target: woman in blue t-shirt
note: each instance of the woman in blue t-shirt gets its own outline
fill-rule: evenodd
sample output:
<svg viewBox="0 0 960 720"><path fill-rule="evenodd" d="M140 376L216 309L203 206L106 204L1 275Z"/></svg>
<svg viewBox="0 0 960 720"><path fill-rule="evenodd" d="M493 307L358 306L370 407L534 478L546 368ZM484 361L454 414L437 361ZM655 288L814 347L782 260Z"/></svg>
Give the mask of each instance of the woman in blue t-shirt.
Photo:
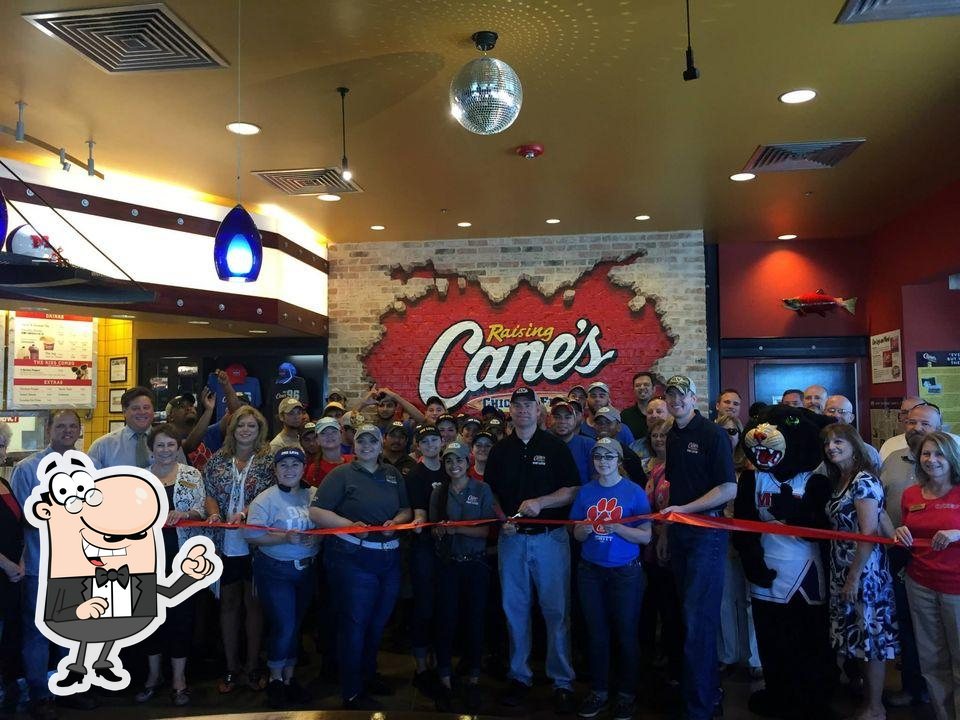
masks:
<svg viewBox="0 0 960 720"><path fill-rule="evenodd" d="M290 705L301 705L309 701L309 694L295 681L294 672L300 647L300 628L312 595L315 581L313 562L319 548L316 536L301 533L315 527L309 516L309 508L316 490L304 482L305 456L300 447L285 447L275 454L276 484L260 493L249 505L248 524L260 528L243 530L247 543L259 547L253 561L253 577L269 626L267 662L271 677L267 688L268 704L275 709Z"/></svg>
<svg viewBox="0 0 960 720"><path fill-rule="evenodd" d="M574 526L574 538L583 544L578 569L578 586L587 628L589 660L592 675L591 692L582 703L578 715L583 718L592 718L606 711L608 706L611 634L617 638L620 653L617 692L612 714L613 720L628 720L635 714L635 686L639 670L639 616L644 586L639 546L650 542L651 532L650 522L622 524L620 519L650 513L649 502L643 488L621 475L623 451L619 442L612 438L600 438L590 454L597 478L582 486L572 506L570 519L592 521Z"/></svg>

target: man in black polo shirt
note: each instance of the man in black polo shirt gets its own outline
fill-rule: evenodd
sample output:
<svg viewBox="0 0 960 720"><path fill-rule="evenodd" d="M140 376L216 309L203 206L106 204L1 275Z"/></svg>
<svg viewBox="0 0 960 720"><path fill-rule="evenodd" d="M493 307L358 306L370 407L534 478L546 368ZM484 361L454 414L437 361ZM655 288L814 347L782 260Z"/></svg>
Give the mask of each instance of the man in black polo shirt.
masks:
<svg viewBox="0 0 960 720"><path fill-rule="evenodd" d="M570 548L568 531L561 525L521 524L506 522L499 537L499 558L503 608L507 619L510 641L510 687L500 700L504 705L519 706L534 680L528 662L531 646L531 605L534 587L547 627L547 650L546 671L553 683L556 713L570 713L573 709L572 683L574 675L570 658L569 607ZM507 518L518 515L546 519L565 520L580 484L580 478L572 454L561 439L537 427L540 405L535 392L526 386L512 392L510 407L514 432L492 447L484 475Z"/></svg>
<svg viewBox="0 0 960 720"><path fill-rule="evenodd" d="M685 716L688 720L710 720L720 700L717 654L717 638L720 622L720 604L723 592L727 532L674 523L661 537L657 555L664 557L668 550L674 575L681 597L685 627L684 660L682 684ZM737 487L728 435L720 426L705 419L695 408L697 400L695 384L686 376L673 376L666 383L667 406L675 421L666 439L666 477L670 484L670 506L662 511L690 514L720 515L724 505L736 496Z"/></svg>

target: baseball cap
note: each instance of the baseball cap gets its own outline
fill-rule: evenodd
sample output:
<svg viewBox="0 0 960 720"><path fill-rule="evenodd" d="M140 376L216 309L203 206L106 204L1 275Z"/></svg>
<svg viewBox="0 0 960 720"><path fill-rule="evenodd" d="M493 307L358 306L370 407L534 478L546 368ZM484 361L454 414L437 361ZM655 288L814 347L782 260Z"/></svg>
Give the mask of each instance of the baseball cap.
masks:
<svg viewBox="0 0 960 720"><path fill-rule="evenodd" d="M382 441L382 434L380 430L377 426L370 424L365 424L356 429L355 438L357 441L364 435L372 435L376 441Z"/></svg>
<svg viewBox="0 0 960 720"><path fill-rule="evenodd" d="M524 386L515 389L511 395L510 402L513 403L519 400L527 400L537 402L538 399L534 389Z"/></svg>
<svg viewBox="0 0 960 720"><path fill-rule="evenodd" d="M497 429L501 429L503 425L503 421L498 418L491 418L487 423L484 430Z"/></svg>
<svg viewBox="0 0 960 720"><path fill-rule="evenodd" d="M328 417L322 417L314 423L308 423L304 427L304 431L309 425L313 425L316 433L320 433L329 428L333 428L340 429L340 424L336 418Z"/></svg>
<svg viewBox="0 0 960 720"><path fill-rule="evenodd" d="M280 402L278 410L280 414L285 414L296 408L304 408L302 402L295 398L290 397L286 397Z"/></svg>
<svg viewBox="0 0 960 720"><path fill-rule="evenodd" d="M346 397L343 392L337 389L330 389L327 399L328 402L334 401L336 402L345 403Z"/></svg>
<svg viewBox="0 0 960 720"><path fill-rule="evenodd" d="M356 429L368 422L362 413L358 411L352 411L344 414L340 419L340 423L343 427L347 428Z"/></svg>
<svg viewBox="0 0 960 720"><path fill-rule="evenodd" d="M558 410L562 410L574 414L574 409L570 402L566 400L561 398L556 402L551 401L552 406L550 410L551 414L555 414Z"/></svg>
<svg viewBox="0 0 960 720"><path fill-rule="evenodd" d="M582 404L579 400L573 399L568 399L567 404L578 413L582 415L583 413L583 408Z"/></svg>
<svg viewBox="0 0 960 720"><path fill-rule="evenodd" d="M587 393L588 393L595 389L600 389L607 394L611 393L608 386L605 382L597 381L590 384L587 389Z"/></svg>
<svg viewBox="0 0 960 720"><path fill-rule="evenodd" d="M456 418L452 414L444 413L438 417L436 421L436 425L438 425L442 422L448 422L456 426L457 424Z"/></svg>
<svg viewBox="0 0 960 720"><path fill-rule="evenodd" d="M597 410L593 417L598 418L604 418L610 422L620 422L621 418L620 414L614 407L607 406Z"/></svg>
<svg viewBox="0 0 960 720"><path fill-rule="evenodd" d="M599 438L591 450L591 455L599 449L605 449L616 453L621 459L623 456L623 450L620 442L613 438Z"/></svg>
<svg viewBox="0 0 960 720"><path fill-rule="evenodd" d="M484 429L475 434L474 441L474 445L479 439L483 438L488 439L491 443L495 443L496 439L492 433L488 430Z"/></svg>
<svg viewBox="0 0 960 720"><path fill-rule="evenodd" d="M291 458L296 460L301 463L305 463L305 455L302 449L298 447L284 447L276 452L274 456L274 462L275 464L285 459Z"/></svg>
<svg viewBox="0 0 960 720"><path fill-rule="evenodd" d="M325 405L323 409L323 413L325 413L331 409L337 409L341 411L341 412L345 412L345 407L342 403L335 401L330 401Z"/></svg>
<svg viewBox="0 0 960 720"><path fill-rule="evenodd" d="M242 384L247 378L248 374L244 366L238 363L233 363L224 368L224 372L225 372L231 385Z"/></svg>
<svg viewBox="0 0 960 720"><path fill-rule="evenodd" d="M574 390L578 390L578 389L583 392L586 393L586 391L583 385L578 384L573 386L568 390L568 396L573 393Z"/></svg>
<svg viewBox="0 0 960 720"><path fill-rule="evenodd" d="M697 391L695 383L688 377L679 375L668 378L665 387L665 391L668 391L672 388L677 390L684 394L696 394Z"/></svg>
<svg viewBox="0 0 960 720"><path fill-rule="evenodd" d="M166 412L169 413L174 409L188 405L196 405L196 397L191 393L184 393L186 394L179 395L171 399L166 406Z"/></svg>
<svg viewBox="0 0 960 720"><path fill-rule="evenodd" d="M426 437L431 435L439 437L441 432L433 425L421 425L416 428L415 438L418 442Z"/></svg>
<svg viewBox="0 0 960 720"><path fill-rule="evenodd" d="M441 458L445 458L447 456L452 454L461 459L466 459L469 457L471 450L467 444L457 441L451 441L445 445L441 452Z"/></svg>
<svg viewBox="0 0 960 720"><path fill-rule="evenodd" d="M477 418L470 416L463 418L462 427L469 425L474 425L479 427L483 427L481 421Z"/></svg>
<svg viewBox="0 0 960 720"><path fill-rule="evenodd" d="M300 437L302 438L307 435L312 433L315 434L317 433L317 424L313 422L308 422L303 425L300 431Z"/></svg>
<svg viewBox="0 0 960 720"><path fill-rule="evenodd" d="M426 401L425 405L428 406L432 404L438 404L445 408L446 408L446 405L440 397L436 396L430 396Z"/></svg>
<svg viewBox="0 0 960 720"><path fill-rule="evenodd" d="M406 439L407 435L407 428L405 424L401 421L397 420L390 423L390 425L386 429L385 435L389 435L395 432L399 432L403 434Z"/></svg>

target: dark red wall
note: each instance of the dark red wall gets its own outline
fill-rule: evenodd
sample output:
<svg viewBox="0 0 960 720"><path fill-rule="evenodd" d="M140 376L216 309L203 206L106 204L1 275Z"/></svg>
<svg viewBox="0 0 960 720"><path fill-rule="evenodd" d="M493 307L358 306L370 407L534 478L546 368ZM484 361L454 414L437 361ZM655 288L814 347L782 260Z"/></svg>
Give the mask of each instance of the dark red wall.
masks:
<svg viewBox="0 0 960 720"><path fill-rule="evenodd" d="M866 256L867 242L863 239L848 239L837 241L780 241L765 243L728 243L719 246L720 310L720 333L722 338L840 336L867 334L867 312L863 306L867 289ZM799 316L782 304L783 299L819 290L836 297L859 297L856 314L852 315L840 308L827 312L826 318L815 315Z"/></svg>
<svg viewBox="0 0 960 720"><path fill-rule="evenodd" d="M925 318L926 313L937 314L940 303L934 303L927 309L918 304L924 293L911 291L901 294L904 285L916 285L960 271L960 180L942 189L880 229L870 240L870 273L867 297L868 325L871 335L902 327L904 343L912 343L911 334L934 341L941 337L943 344L949 341L948 332L955 337L960 319L956 314L944 318L938 323L928 323ZM916 390L916 370L914 357L904 357L904 376L912 383L910 391L905 382L873 385L872 396L900 396ZM908 294L914 301L908 314L904 314L903 300ZM952 349L948 346L934 348L928 347L924 349ZM919 322L918 330L911 329Z"/></svg>
<svg viewBox="0 0 960 720"><path fill-rule="evenodd" d="M902 288L904 367L906 393L916 394L918 390L916 355L917 351L960 349L960 291L949 291L945 277L928 284L906 286ZM880 388L886 389L889 385L874 385L874 391Z"/></svg>

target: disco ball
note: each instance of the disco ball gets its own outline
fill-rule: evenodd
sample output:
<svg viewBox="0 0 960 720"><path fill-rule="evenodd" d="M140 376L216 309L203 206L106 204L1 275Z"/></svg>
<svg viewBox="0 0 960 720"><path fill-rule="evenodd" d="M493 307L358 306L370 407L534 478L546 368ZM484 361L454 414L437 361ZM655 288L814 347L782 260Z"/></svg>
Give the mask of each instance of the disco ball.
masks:
<svg viewBox="0 0 960 720"><path fill-rule="evenodd" d="M515 71L503 61L488 57L481 57L467 63L452 80L449 93L451 113L465 129L476 134L487 135L499 133L508 128L516 119L520 112L523 96L521 83Z"/></svg>

